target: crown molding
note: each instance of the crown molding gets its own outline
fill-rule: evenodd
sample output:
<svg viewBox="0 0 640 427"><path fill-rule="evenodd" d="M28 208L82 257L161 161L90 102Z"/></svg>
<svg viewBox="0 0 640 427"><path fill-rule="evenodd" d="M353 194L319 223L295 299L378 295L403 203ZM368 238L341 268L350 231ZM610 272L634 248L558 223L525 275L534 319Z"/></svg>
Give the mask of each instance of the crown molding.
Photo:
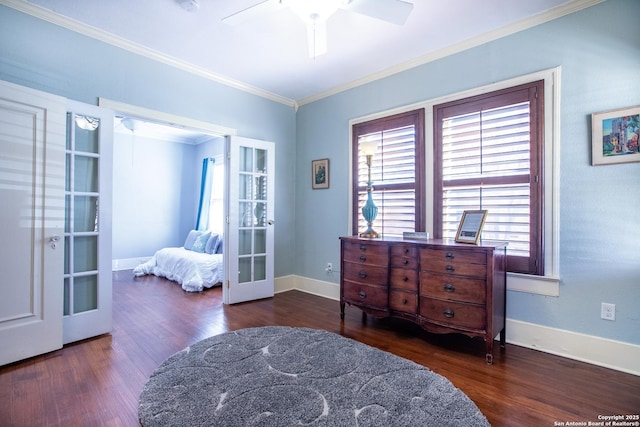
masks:
<svg viewBox="0 0 640 427"><path fill-rule="evenodd" d="M481 45L553 20L601 3L607 0L575 0L532 17L444 48L386 69L335 87L323 92L298 100L293 100L216 73L153 50L120 37L72 19L23 0L0 0L0 3L19 11L87 36L199 76L291 107L296 111L301 106L393 75Z"/></svg>
<svg viewBox="0 0 640 427"><path fill-rule="evenodd" d="M297 107L295 101L290 99L213 72L151 49L118 36L80 22L39 6L30 3L24 0L0 0L0 4L4 5L24 13L89 37L176 68L207 79L286 105L293 108Z"/></svg>

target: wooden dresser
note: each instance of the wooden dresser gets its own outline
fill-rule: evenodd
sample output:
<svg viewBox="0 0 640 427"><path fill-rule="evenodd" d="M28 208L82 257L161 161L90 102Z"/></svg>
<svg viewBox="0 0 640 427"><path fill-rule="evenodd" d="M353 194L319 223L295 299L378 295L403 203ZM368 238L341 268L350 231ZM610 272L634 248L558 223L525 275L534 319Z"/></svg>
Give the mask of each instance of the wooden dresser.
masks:
<svg viewBox="0 0 640 427"><path fill-rule="evenodd" d="M354 237L341 237L340 317L344 319L345 304L356 306L364 312L377 317L398 317L414 322L429 332L438 333L460 333L472 337L482 337L486 344L486 362L492 364L494 339L499 333L501 347L505 345L506 271L506 242L483 242L479 245L457 243L447 240L405 240L398 238L366 239Z"/></svg>

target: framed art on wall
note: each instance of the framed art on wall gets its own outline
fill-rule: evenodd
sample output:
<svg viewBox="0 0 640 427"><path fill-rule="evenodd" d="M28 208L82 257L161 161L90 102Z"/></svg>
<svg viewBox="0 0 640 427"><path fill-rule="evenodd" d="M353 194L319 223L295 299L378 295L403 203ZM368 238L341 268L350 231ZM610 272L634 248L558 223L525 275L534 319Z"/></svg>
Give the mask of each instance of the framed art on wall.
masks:
<svg viewBox="0 0 640 427"><path fill-rule="evenodd" d="M455 242L478 244L480 237L487 215L487 210L465 210L462 215L455 238Z"/></svg>
<svg viewBox="0 0 640 427"><path fill-rule="evenodd" d="M640 162L639 135L640 137L640 106L626 108L596 113L592 113L592 165L600 165L635 162Z"/></svg>
<svg viewBox="0 0 640 427"><path fill-rule="evenodd" d="M312 160L312 189L325 189L329 188L329 158L325 159Z"/></svg>

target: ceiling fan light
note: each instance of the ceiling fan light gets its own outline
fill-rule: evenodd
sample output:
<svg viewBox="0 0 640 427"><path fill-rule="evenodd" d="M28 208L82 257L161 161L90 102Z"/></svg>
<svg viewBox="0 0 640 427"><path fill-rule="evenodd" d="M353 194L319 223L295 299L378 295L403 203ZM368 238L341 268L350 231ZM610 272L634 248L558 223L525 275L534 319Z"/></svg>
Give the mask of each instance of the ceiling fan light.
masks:
<svg viewBox="0 0 640 427"><path fill-rule="evenodd" d="M289 8L306 23L317 21L325 21L341 7L343 0L290 0Z"/></svg>
<svg viewBox="0 0 640 427"><path fill-rule="evenodd" d="M197 0L178 0L179 3L182 8L188 12L193 13L194 13L198 12L199 8L199 4Z"/></svg>

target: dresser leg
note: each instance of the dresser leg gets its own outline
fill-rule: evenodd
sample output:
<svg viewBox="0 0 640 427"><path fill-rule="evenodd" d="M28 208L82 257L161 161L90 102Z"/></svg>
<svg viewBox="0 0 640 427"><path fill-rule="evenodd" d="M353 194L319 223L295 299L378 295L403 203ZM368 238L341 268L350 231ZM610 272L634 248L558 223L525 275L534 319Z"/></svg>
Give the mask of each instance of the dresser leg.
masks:
<svg viewBox="0 0 640 427"><path fill-rule="evenodd" d="M344 320L345 314L345 303L341 302L340 305L340 319L343 320Z"/></svg>
<svg viewBox="0 0 640 427"><path fill-rule="evenodd" d="M500 333L500 346L503 350L505 348L506 344L506 328L503 328Z"/></svg>

